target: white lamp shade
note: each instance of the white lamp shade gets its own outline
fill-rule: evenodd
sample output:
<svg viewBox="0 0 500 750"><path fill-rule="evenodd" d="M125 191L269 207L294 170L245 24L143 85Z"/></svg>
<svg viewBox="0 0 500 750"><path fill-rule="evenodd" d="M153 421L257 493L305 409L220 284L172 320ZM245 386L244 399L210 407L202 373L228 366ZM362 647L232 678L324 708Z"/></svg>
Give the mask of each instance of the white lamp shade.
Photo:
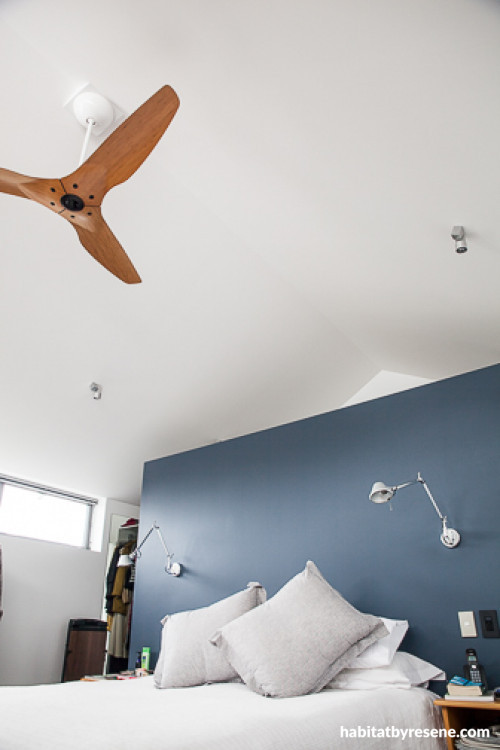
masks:
<svg viewBox="0 0 500 750"><path fill-rule="evenodd" d="M117 567L126 567L130 566L134 563L133 562L129 555L125 555L121 554L119 558L117 565Z"/></svg>
<svg viewBox="0 0 500 750"><path fill-rule="evenodd" d="M385 503L391 500L394 494L394 490L386 485L382 482L375 482L370 493L369 497L371 501L377 504Z"/></svg>

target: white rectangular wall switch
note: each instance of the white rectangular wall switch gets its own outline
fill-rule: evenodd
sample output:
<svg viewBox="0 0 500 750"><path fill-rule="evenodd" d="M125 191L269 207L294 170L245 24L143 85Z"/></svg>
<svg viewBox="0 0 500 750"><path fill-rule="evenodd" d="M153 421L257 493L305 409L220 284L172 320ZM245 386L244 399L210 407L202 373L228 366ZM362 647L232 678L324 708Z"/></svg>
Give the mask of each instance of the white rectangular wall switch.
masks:
<svg viewBox="0 0 500 750"><path fill-rule="evenodd" d="M474 615L474 611L459 611L458 614L459 621L461 634L462 637L477 637L477 632Z"/></svg>

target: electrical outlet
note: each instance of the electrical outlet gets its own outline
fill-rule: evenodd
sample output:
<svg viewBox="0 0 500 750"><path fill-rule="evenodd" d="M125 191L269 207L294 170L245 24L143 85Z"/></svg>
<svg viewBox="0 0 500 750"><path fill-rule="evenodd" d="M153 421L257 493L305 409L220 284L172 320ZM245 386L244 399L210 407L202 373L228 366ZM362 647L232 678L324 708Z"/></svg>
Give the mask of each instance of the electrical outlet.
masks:
<svg viewBox="0 0 500 750"><path fill-rule="evenodd" d="M474 615L474 611L459 611L458 614L459 621L461 634L462 637L477 637L477 632Z"/></svg>

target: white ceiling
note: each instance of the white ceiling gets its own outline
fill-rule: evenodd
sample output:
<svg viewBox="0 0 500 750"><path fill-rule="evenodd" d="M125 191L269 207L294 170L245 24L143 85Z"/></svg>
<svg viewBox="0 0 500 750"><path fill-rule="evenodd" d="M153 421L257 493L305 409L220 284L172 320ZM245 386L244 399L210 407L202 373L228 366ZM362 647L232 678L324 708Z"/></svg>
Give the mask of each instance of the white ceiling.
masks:
<svg viewBox="0 0 500 750"><path fill-rule="evenodd" d="M75 4L51 0L2 0L0 7L1 166L40 178L68 175L76 167L85 133L63 104L88 82L129 114L166 82L177 91L182 104L168 131L139 171L105 198L102 212L143 278L142 285L127 286L108 273L82 249L70 225L31 201L0 194L1 320L0 471L86 493L133 501L140 495L143 461L338 408L352 401L387 370L424 383L500 361L500 166L500 3L496 0L289 0L90 0ZM456 223L466 226L469 253L456 255L450 233ZM94 402L88 387L93 380L103 385L103 399Z"/></svg>

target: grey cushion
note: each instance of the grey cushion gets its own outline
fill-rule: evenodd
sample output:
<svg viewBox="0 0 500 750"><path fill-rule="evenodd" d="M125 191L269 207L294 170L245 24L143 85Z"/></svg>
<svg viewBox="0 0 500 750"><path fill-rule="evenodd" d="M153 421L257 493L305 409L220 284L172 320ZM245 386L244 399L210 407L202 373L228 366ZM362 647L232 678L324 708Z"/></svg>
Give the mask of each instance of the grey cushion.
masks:
<svg viewBox="0 0 500 750"><path fill-rule="evenodd" d="M204 608L168 615L162 620L163 628L160 654L154 674L154 680L157 687L162 688L193 686L211 682L229 681L237 678L237 674L227 661L222 653L217 651L208 640L215 630L265 601L267 594L259 583L249 583L246 589Z"/></svg>
<svg viewBox="0 0 500 750"><path fill-rule="evenodd" d="M381 620L371 615L361 613L350 604L324 579L314 563L309 561L303 571L293 578L273 597L265 603L219 629L211 640L219 652L223 654L248 686L256 692L266 696L287 697L318 692L359 653L388 632Z"/></svg>

